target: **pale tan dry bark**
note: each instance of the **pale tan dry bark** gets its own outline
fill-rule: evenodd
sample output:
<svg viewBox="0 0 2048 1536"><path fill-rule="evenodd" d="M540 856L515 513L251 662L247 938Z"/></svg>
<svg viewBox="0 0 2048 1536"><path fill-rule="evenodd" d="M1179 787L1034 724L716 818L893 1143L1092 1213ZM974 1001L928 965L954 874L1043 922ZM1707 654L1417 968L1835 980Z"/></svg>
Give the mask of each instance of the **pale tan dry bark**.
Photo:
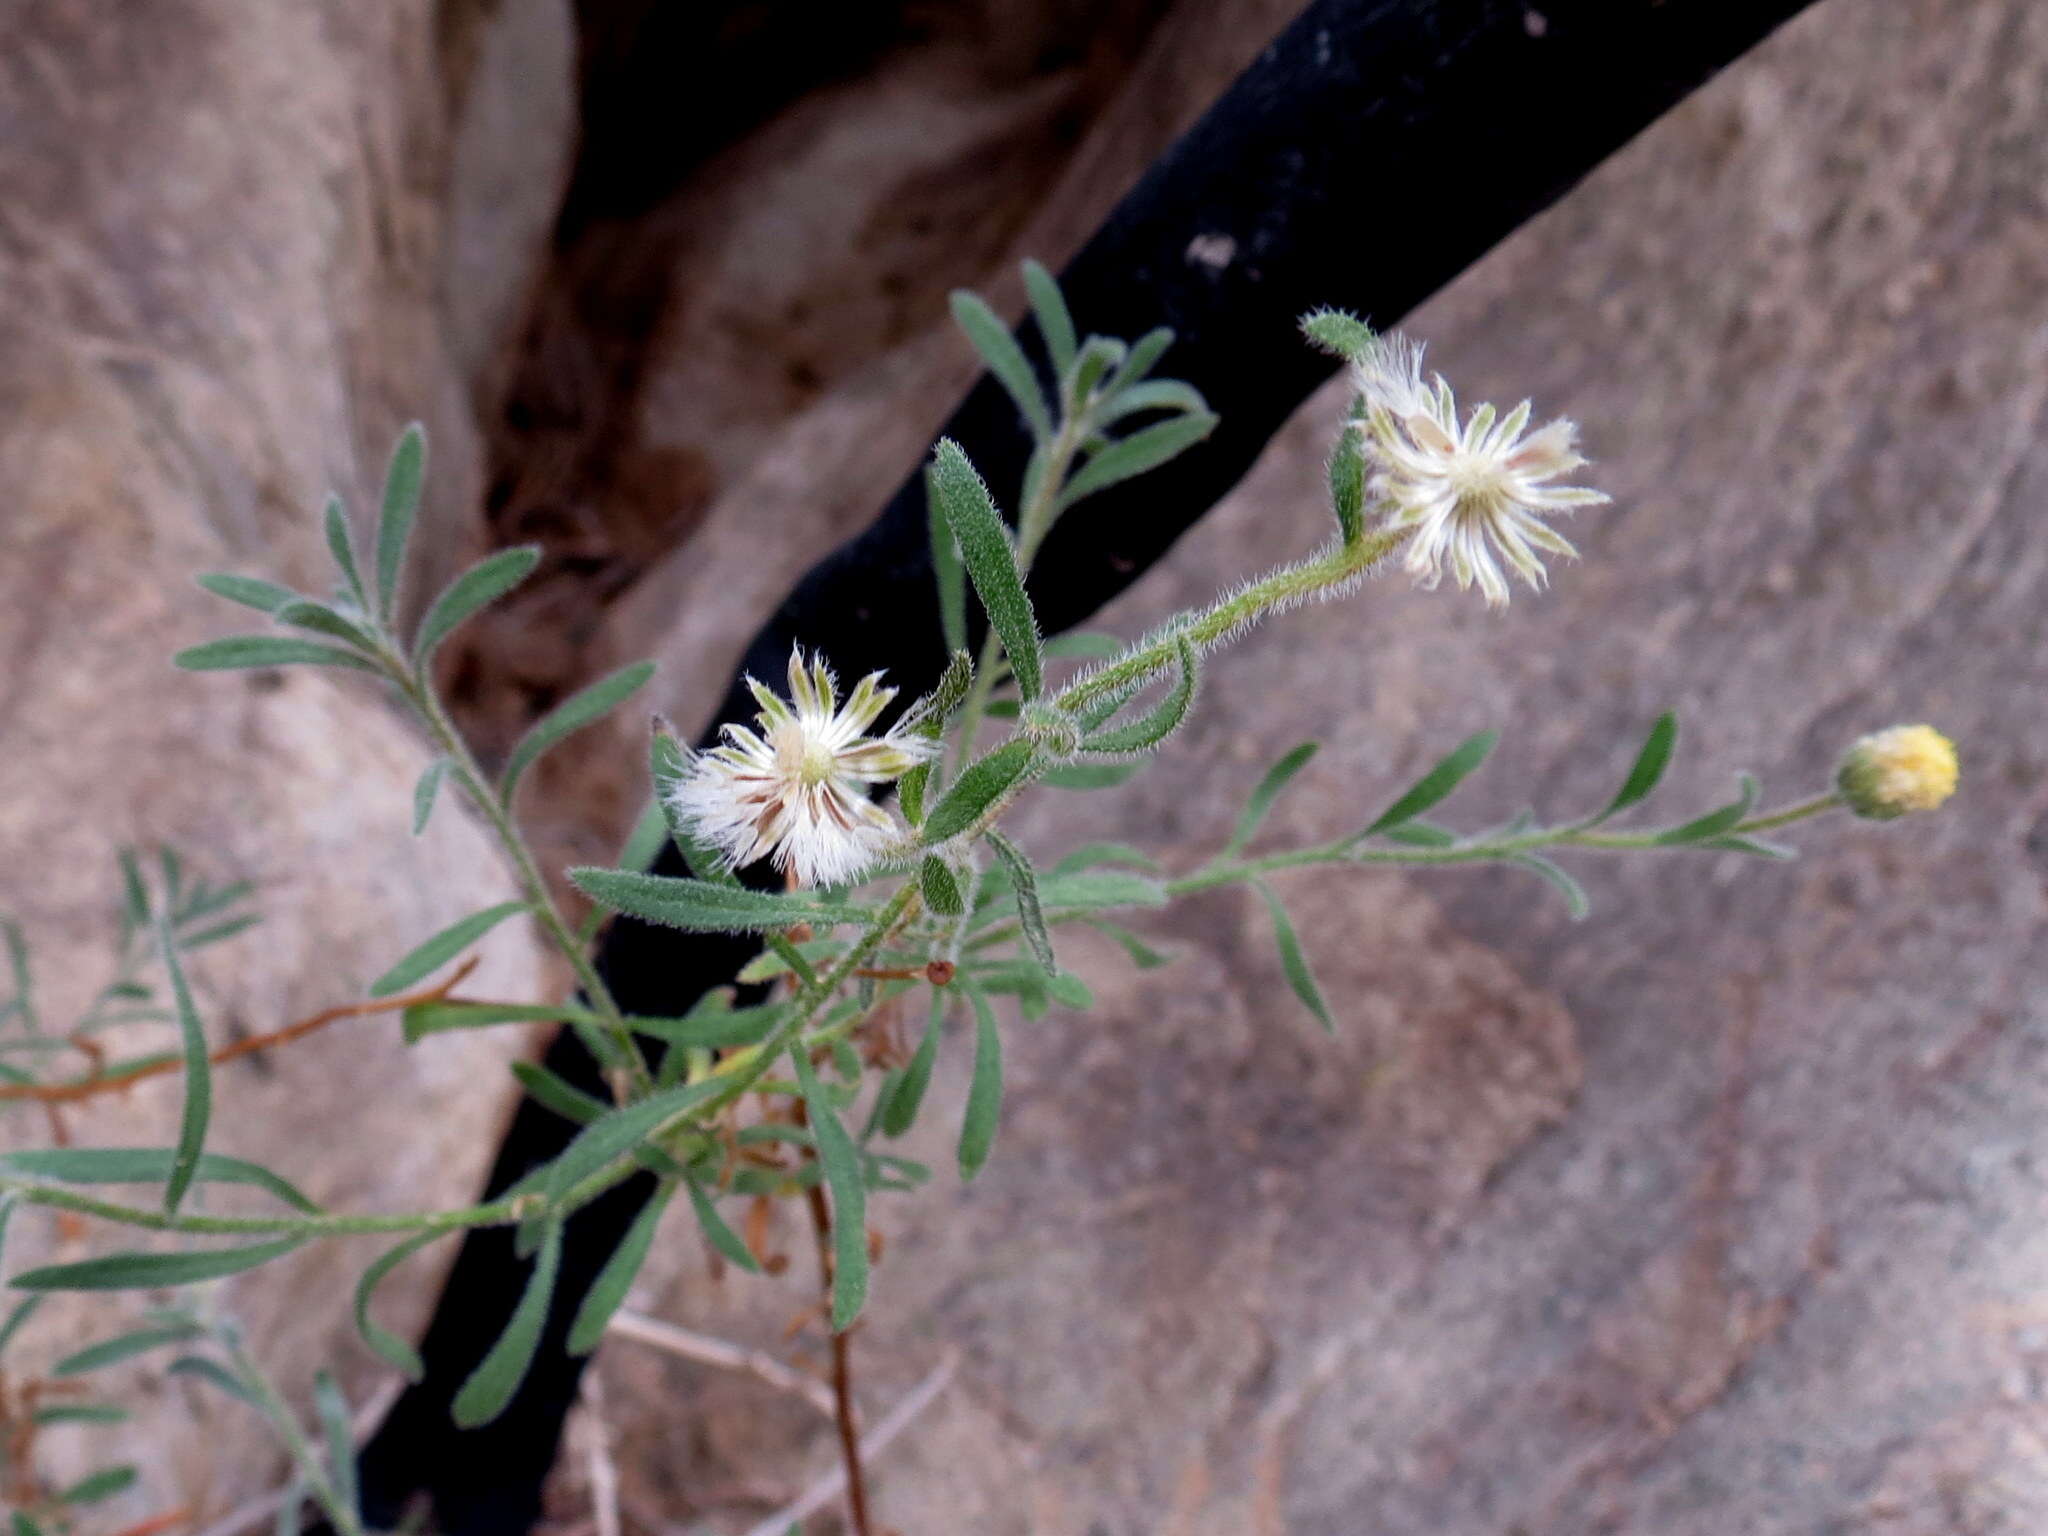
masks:
<svg viewBox="0 0 2048 1536"><path fill-rule="evenodd" d="M1746 766L1786 799L1820 788L1841 745L1874 724L1929 718L1963 743L1964 790L1942 815L1881 829L1838 820L1799 829L1804 859L1786 868L1697 856L1580 862L1596 911L1573 927L1545 886L1514 874L1315 876L1285 887L1342 1025L1326 1042L1286 992L1255 897L1216 893L1149 927L1183 957L1174 969L1134 976L1116 951L1072 943L1101 1009L1008 1030L1010 1094L995 1157L968 1192L945 1173L968 1050L957 1042L921 1152L941 1168L936 1193L876 1206L889 1243L859 1345L871 1405L885 1405L949 1346L966 1352L948 1403L877 1475L879 1518L905 1531L1579 1535L2023 1531L2048 1525L2044 996L2048 805L2043 759L2048 379L2048 14L2026 0L1916 0L1880 9L1825 3L1702 93L1414 319L1465 399L1536 400L1580 419L1615 506L1578 519L1586 560L1504 615L1388 580L1353 603L1275 622L1212 667L1202 720L1127 791L1036 803L1022 834L1046 855L1095 835L1135 839L1182 866L1218 844L1263 765L1305 734L1329 743L1272 823L1276 841L1355 824L1468 730L1502 727L1497 765L1453 802L1459 823L1596 805L1659 709L1683 714L1682 758L1653 808L1704 807ZM734 1529L831 1457L810 1415L738 1380L619 1351L610 1371L617 1435L628 1499L677 1519L722 1496ZM1320 466L1339 401L1330 393L1305 408L1245 486L1107 619L1123 633L1321 536ZM702 1328L766 1345L813 1285L792 1223L789 1276L708 1286L695 1258L638 1304ZM834 482L833 462L789 459L781 496Z"/></svg>
<svg viewBox="0 0 2048 1536"><path fill-rule="evenodd" d="M349 1000L426 933L511 891L509 872L451 796L423 840L409 837L410 788L429 754L366 680L334 673L179 675L170 651L243 626L190 576L217 567L324 585L316 509L330 486L365 510L398 425L423 413L435 439L423 538L443 568L465 544L477 469L458 361L443 344L437 307L444 167L463 116L438 83L428 5L241 5L203 0L116 9L57 1L10 8L0 60L0 484L0 904L32 938L45 1017L66 1019L105 978L118 891L116 845L174 843L204 876L255 881L264 925L208 953L195 980L215 1038L225 1042ZM410 1209L473 1199L509 1103L504 1065L517 1036L462 1038L407 1052L389 1017L343 1023L273 1058L238 1062L218 1072L212 1148L268 1162L320 1201L356 1209ZM129 1426L49 1432L43 1468L56 1480L120 1459L142 1465L137 1491L94 1512L108 1527L181 1505L203 1520L276 1483L280 1456L246 1409L187 1379L166 1378L162 1355L103 1383L137 1412ZM348 1290L375 1247L313 1248L226 1287L223 1298L290 1396L303 1403L316 1365L333 1362L356 1390L390 1374L353 1340ZM66 1115L79 1143L166 1146L176 1137L179 1088L164 1078ZM9 1356L26 1371L125 1326L151 1297L65 1298L43 1309ZM9 1270L134 1243L102 1225L67 1239L45 1213L18 1212L9 1234ZM510 925L487 942L476 988L529 997L548 981L532 938ZM432 1254L395 1277L378 1310L401 1331L422 1323L439 1267ZM47 1144L42 1116L18 1107L0 1125L5 1146ZM162 1049L160 1030L125 1047Z"/></svg>

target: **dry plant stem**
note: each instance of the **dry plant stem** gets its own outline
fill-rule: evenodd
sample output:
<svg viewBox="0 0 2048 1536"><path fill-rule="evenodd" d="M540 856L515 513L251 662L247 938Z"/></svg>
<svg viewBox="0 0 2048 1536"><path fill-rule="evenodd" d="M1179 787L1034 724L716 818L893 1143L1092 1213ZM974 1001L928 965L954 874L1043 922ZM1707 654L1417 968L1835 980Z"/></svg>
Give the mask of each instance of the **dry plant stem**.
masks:
<svg viewBox="0 0 2048 1536"><path fill-rule="evenodd" d="M585 1412L593 1522L597 1536L621 1536L617 1466L610 1452L609 1435L598 1371L594 1364L584 1374L581 1395Z"/></svg>
<svg viewBox="0 0 2048 1536"><path fill-rule="evenodd" d="M434 987L409 994L365 1003L336 1006L272 1032L233 1043L209 1053L209 1062L214 1066L304 1037L341 1019L373 1016L444 1000L477 966L477 957L470 957L450 978ZM80 1048L97 1059L93 1074L77 1081L53 1084L0 1084L0 1100L35 1100L51 1105L73 1102L103 1093L120 1090L151 1077L182 1071L183 1061L167 1060L111 1077L103 1072L104 1051L95 1044L79 1041Z"/></svg>
<svg viewBox="0 0 2048 1536"><path fill-rule="evenodd" d="M830 1332L834 1417L839 1437L852 1536L871 1536L865 1475L853 1401L849 1333L842 1331ZM834 1282L832 1254L831 1214L822 1184L814 1184L806 1191L817 1247L826 1314L829 1319ZM797 1105L798 1124L808 1124L807 1108L800 1100Z"/></svg>
<svg viewBox="0 0 2048 1536"><path fill-rule="evenodd" d="M621 1309L609 1322L606 1331L711 1367L749 1374L779 1390L798 1396L829 1420L835 1416L833 1394L821 1380L786 1365L765 1352L693 1332L670 1323Z"/></svg>
<svg viewBox="0 0 2048 1536"><path fill-rule="evenodd" d="M957 1368L957 1355L949 1354L861 1440L861 1453L865 1460L872 1463L946 1387ZM844 1469L836 1469L803 1492L798 1499L748 1530L745 1536L786 1536L792 1526L823 1508L839 1494L844 1480ZM697 1527L670 1526L663 1536L696 1536Z"/></svg>

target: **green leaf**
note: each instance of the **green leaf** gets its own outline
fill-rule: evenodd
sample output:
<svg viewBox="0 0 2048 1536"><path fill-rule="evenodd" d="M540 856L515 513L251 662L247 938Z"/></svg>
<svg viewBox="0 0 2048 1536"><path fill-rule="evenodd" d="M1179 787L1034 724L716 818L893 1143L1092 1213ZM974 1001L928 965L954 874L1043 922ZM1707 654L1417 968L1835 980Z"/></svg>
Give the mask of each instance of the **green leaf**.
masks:
<svg viewBox="0 0 2048 1536"><path fill-rule="evenodd" d="M354 553L351 534L344 506L339 497L330 495L325 505L323 521L326 540L348 591L358 607L367 612L370 606Z"/></svg>
<svg viewBox="0 0 2048 1536"><path fill-rule="evenodd" d="M1104 659L1120 654L1128 644L1119 637L1105 633L1088 631L1070 631L1044 641L1041 652L1046 659Z"/></svg>
<svg viewBox="0 0 2048 1536"><path fill-rule="evenodd" d="M562 1224L549 1223L525 1291L507 1327L455 1396L451 1414L458 1428L473 1429L494 1421L509 1404L531 1365L547 1315L559 1266L563 1237Z"/></svg>
<svg viewBox="0 0 2048 1536"><path fill-rule="evenodd" d="M39 1408L32 1414L32 1422L39 1426L48 1426L69 1423L93 1425L111 1425L125 1422L130 1416L128 1410L116 1404L71 1404Z"/></svg>
<svg viewBox="0 0 2048 1536"><path fill-rule="evenodd" d="M1254 885L1264 900L1273 924L1283 970L1291 989L1328 1032L1334 1034L1334 1022L1311 971L1292 922L1278 896L1264 880L1254 880Z"/></svg>
<svg viewBox="0 0 2048 1536"><path fill-rule="evenodd" d="M51 1369L52 1376L61 1378L85 1374L167 1345L187 1342L200 1335L201 1330L194 1324L162 1324L130 1331L77 1351L59 1360ZM39 1302L40 1296L31 1299Z"/></svg>
<svg viewBox="0 0 2048 1536"><path fill-rule="evenodd" d="M1064 377L1074 361L1077 345L1075 326L1056 280L1043 266L1034 260L1023 262L1023 275L1032 310L1056 376Z"/></svg>
<svg viewBox="0 0 2048 1536"><path fill-rule="evenodd" d="M17 1510L12 1512L10 1517L13 1536L45 1536L42 1526L25 1513ZM802 1536L800 1525L792 1525L791 1531L784 1536Z"/></svg>
<svg viewBox="0 0 2048 1536"><path fill-rule="evenodd" d="M1106 384L1103 392L1105 400L1113 400L1143 380L1176 338L1171 328L1159 327L1148 332L1132 345L1129 352L1117 371Z"/></svg>
<svg viewBox="0 0 2048 1536"><path fill-rule="evenodd" d="M650 1249L658 1223L675 1189L674 1182L662 1182L654 1196L646 1203L588 1290L577 1312L569 1334L567 1349L571 1355L584 1356L596 1348L612 1316L620 1308Z"/></svg>
<svg viewBox="0 0 2048 1536"><path fill-rule="evenodd" d="M1360 835L1370 836L1407 821L1437 804L1451 794L1462 780L1479 767L1491 751L1497 739L1496 731L1483 731L1467 739L1433 767Z"/></svg>
<svg viewBox="0 0 2048 1536"><path fill-rule="evenodd" d="M952 316L1021 412L1036 439L1043 441L1053 437L1053 425L1040 387L1031 366L1006 325L977 294L957 289L950 298Z"/></svg>
<svg viewBox="0 0 2048 1536"><path fill-rule="evenodd" d="M1218 859L1231 859L1248 846L1281 793L1291 781L1319 751L1319 742L1311 740L1297 745L1276 762L1253 791L1230 839Z"/></svg>
<svg viewBox="0 0 2048 1536"><path fill-rule="evenodd" d="M571 696L532 726L517 743L508 758L500 783L500 799L509 807L519 778L542 754L569 735L596 723L645 685L656 669L651 661L626 666Z"/></svg>
<svg viewBox="0 0 2048 1536"><path fill-rule="evenodd" d="M353 1312L357 1330L367 1345L382 1359L413 1382L423 1380L425 1372L424 1364L416 1349L407 1341L375 1322L368 1311L375 1289L389 1274L412 1256L444 1234L436 1232L422 1232L406 1239L380 1256L363 1272L354 1289Z"/></svg>
<svg viewBox="0 0 2048 1536"><path fill-rule="evenodd" d="M927 855L920 866L920 881L925 904L934 914L942 916L959 916L965 911L965 902L956 873L947 862L936 855Z"/></svg>
<svg viewBox="0 0 2048 1536"><path fill-rule="evenodd" d="M1208 414L1208 405L1200 392L1184 382L1163 380L1135 385L1100 403L1091 417L1091 424L1100 430L1125 417L1150 411L1167 410L1184 414Z"/></svg>
<svg viewBox="0 0 2048 1536"><path fill-rule="evenodd" d="M374 653L376 641L364 627L329 605L309 599L295 598L275 611L274 617L278 622L324 635L367 653Z"/></svg>
<svg viewBox="0 0 2048 1536"><path fill-rule="evenodd" d="M333 1485L336 1503L345 1511L356 1512L360 1502L357 1480L356 1455L347 1402L332 1374L324 1368L315 1372L314 1391L315 1411L325 1443L329 1476Z"/></svg>
<svg viewBox="0 0 2048 1536"><path fill-rule="evenodd" d="M1092 1007L1094 1001L1092 992L1078 976L1063 971L1048 974L1047 991L1051 1000L1069 1009L1084 1011Z"/></svg>
<svg viewBox="0 0 2048 1536"><path fill-rule="evenodd" d="M5 1348L19 1330L41 1305L45 1298L40 1295L32 1295L18 1302L8 1315L4 1323L0 1323L0 1353L4 1353Z"/></svg>
<svg viewBox="0 0 2048 1536"><path fill-rule="evenodd" d="M1341 538L1346 545L1354 544L1365 532L1364 514L1366 471L1361 432L1347 429L1341 432L1328 465L1327 475L1333 513L1339 525Z"/></svg>
<svg viewBox="0 0 2048 1536"><path fill-rule="evenodd" d="M650 922L696 931L756 932L808 924L816 926L862 922L870 915L867 908L822 899L803 893L773 893L708 881L585 866L568 871L572 883L603 906Z"/></svg>
<svg viewBox="0 0 2048 1536"><path fill-rule="evenodd" d="M30 1033L40 1033L40 1027L33 1001L33 984L29 953L24 937L18 925L10 919L0 919L0 940L4 940L16 995L10 1006L21 1014L24 1026Z"/></svg>
<svg viewBox="0 0 2048 1536"><path fill-rule="evenodd" d="M412 833L417 837L423 833L433 812L440 787L450 766L449 760L444 757L435 760L421 773L414 790Z"/></svg>
<svg viewBox="0 0 2048 1536"><path fill-rule="evenodd" d="M994 1015L983 989L971 981L965 986L974 1012L976 1027L976 1048L974 1064L958 1147L958 1164L963 1181L971 1181L986 1162L998 1128L1003 1088L1001 1040Z"/></svg>
<svg viewBox="0 0 2048 1536"><path fill-rule="evenodd" d="M1075 874L1107 864L1125 865L1156 873L1160 867L1150 855L1132 845L1113 841L1086 843L1062 857L1052 869L1052 877Z"/></svg>
<svg viewBox="0 0 2048 1536"><path fill-rule="evenodd" d="M667 808L651 800L645 807L629 833L617 859L618 868L645 872L652 868L669 838L667 826Z"/></svg>
<svg viewBox="0 0 2048 1536"><path fill-rule="evenodd" d="M509 1068L529 1096L542 1106L578 1124L588 1124L603 1115L609 1107L607 1101L576 1088L552 1071L535 1062L514 1061Z"/></svg>
<svg viewBox="0 0 2048 1536"><path fill-rule="evenodd" d="M792 1046L790 1054L799 1087L808 1111L824 1178L831 1200L832 1261L831 1266L831 1325L834 1333L844 1333L857 1317L865 1301L870 1274L865 1211L866 1192L859 1153L839 1119L828 1091L822 1086L809 1061L808 1051L799 1043Z"/></svg>
<svg viewBox="0 0 2048 1536"><path fill-rule="evenodd" d="M1066 482L1055 505L1063 510L1090 495L1160 467L1210 435L1220 418L1207 412L1182 415L1151 424L1106 445Z"/></svg>
<svg viewBox="0 0 2048 1536"><path fill-rule="evenodd" d="M453 1001L443 1000L408 1007L403 1017L403 1038L408 1045L435 1033L494 1026L507 1023L574 1022L601 1025L604 1021L596 1013L561 1005Z"/></svg>
<svg viewBox="0 0 2048 1536"><path fill-rule="evenodd" d="M1008 838L992 829L984 836L1008 872L1017 909L1021 931L1032 954L1049 978L1056 977L1059 973L1040 902L1036 871L1024 851Z"/></svg>
<svg viewBox="0 0 2048 1536"><path fill-rule="evenodd" d="M540 561L541 551L533 545L506 549L475 564L457 578L437 597L422 621L415 641L414 660L416 668L424 672L433 654L457 627L523 582Z"/></svg>
<svg viewBox="0 0 2048 1536"><path fill-rule="evenodd" d="M1738 776L1739 792L1736 800L1681 825L1657 834L1653 840L1656 845L1681 845L1701 842L1728 834L1752 812L1758 799L1760 787L1754 776L1746 773Z"/></svg>
<svg viewBox="0 0 2048 1536"><path fill-rule="evenodd" d="M420 423L408 424L397 441L386 473L377 536L378 615L389 626L394 617L405 555L418 511L424 479L425 437Z"/></svg>
<svg viewBox="0 0 2048 1536"><path fill-rule="evenodd" d="M303 1507L307 1498L307 1491L302 1479L294 1477L287 1486L279 1505L272 1536L301 1536Z"/></svg>
<svg viewBox="0 0 2048 1536"><path fill-rule="evenodd" d="M314 641L285 636L241 634L183 649L174 655L172 664L184 671L203 671L272 668L295 664L325 665L372 672L379 671L377 665L361 655Z"/></svg>
<svg viewBox="0 0 2048 1536"><path fill-rule="evenodd" d="M972 662L964 648L952 651L947 666L934 687L908 710L904 717L904 728L916 730L934 739L941 735L947 719L964 701L972 685L974 671Z"/></svg>
<svg viewBox="0 0 2048 1536"><path fill-rule="evenodd" d="M1198 680L1199 662L1191 645L1184 638L1176 644L1180 672L1173 687L1146 715L1128 725L1096 731L1082 741L1084 751L1107 753L1128 753L1145 751L1158 745L1184 722L1194 699Z"/></svg>
<svg viewBox="0 0 2048 1536"><path fill-rule="evenodd" d="M170 1179L180 1154L171 1148L40 1148L0 1153L0 1165L31 1176L82 1184L153 1183ZM316 1214L319 1208L291 1183L262 1166L234 1157L209 1153L199 1156L191 1173L193 1182L242 1184L262 1188L301 1212Z"/></svg>
<svg viewBox="0 0 2048 1536"><path fill-rule="evenodd" d="M1745 835L1724 835L1701 840L1693 846L1708 850L1740 852L1776 861L1787 861L1797 857L1797 851L1790 847Z"/></svg>
<svg viewBox="0 0 2048 1536"><path fill-rule="evenodd" d="M1087 925L1104 933L1123 947L1140 970L1157 968L1169 963L1170 957L1147 944L1132 931L1119 925L1098 919L1089 919Z"/></svg>
<svg viewBox="0 0 2048 1536"><path fill-rule="evenodd" d="M720 1214L711 1198L693 1178L685 1182L696 1217L707 1239L715 1250L738 1267L750 1273L760 1273L760 1266L743 1241Z"/></svg>
<svg viewBox="0 0 2048 1536"><path fill-rule="evenodd" d="M294 1236L248 1246L176 1253L119 1252L83 1261L36 1268L15 1277L11 1284L30 1291L153 1289L193 1283L243 1272L294 1250L304 1239Z"/></svg>
<svg viewBox="0 0 2048 1536"><path fill-rule="evenodd" d="M1159 908L1168 904L1169 897L1165 886L1155 879L1127 871L1093 870L1054 874L1039 883L1039 898L1046 910L1098 909L1117 907Z"/></svg>
<svg viewBox="0 0 2048 1536"><path fill-rule="evenodd" d="M1585 825L1592 826L1645 799L1659 783L1673 755L1677 733L1675 713L1667 711L1656 720L1623 785L1614 798L1602 812Z"/></svg>
<svg viewBox="0 0 2048 1536"><path fill-rule="evenodd" d="M299 598L300 594L287 587L259 578L224 572L208 572L196 576L197 584L214 595L267 614L273 613L280 607Z"/></svg>
<svg viewBox="0 0 2048 1536"><path fill-rule="evenodd" d="M166 1369L166 1375L190 1376L201 1379L230 1397L258 1410L268 1416L271 1410L246 1382L212 1359L188 1354L172 1361Z"/></svg>
<svg viewBox="0 0 2048 1536"><path fill-rule="evenodd" d="M1092 335L1080 348L1078 355L1070 366L1062 371L1061 394L1072 410L1083 410L1096 395L1099 382L1124 360L1127 350L1121 341Z"/></svg>
<svg viewBox="0 0 2048 1536"><path fill-rule="evenodd" d="M989 620L1002 642L1021 696L1028 701L1039 695L1042 675L1036 620L1017 565L1010 535L983 481L957 443L943 438L936 447L932 464L932 485L940 511L956 537L964 563Z"/></svg>
<svg viewBox="0 0 2048 1536"><path fill-rule="evenodd" d="M1075 791L1098 790L1117 787L1131 779L1148 764L1144 759L1118 762L1073 762L1047 769L1038 779L1047 788Z"/></svg>
<svg viewBox="0 0 2048 1536"><path fill-rule="evenodd" d="M121 1465L104 1469L88 1475L56 1495L57 1503L74 1506L95 1503L125 1491L137 1481L138 1471L133 1465Z"/></svg>
<svg viewBox="0 0 2048 1536"><path fill-rule="evenodd" d="M157 923L160 953L170 982L180 1028L183 1063L184 1096L178 1139L165 1182L164 1205L166 1212L175 1213L197 1171L211 1115L211 1066L206 1039L179 959L178 948L167 923Z"/></svg>
<svg viewBox="0 0 2048 1536"><path fill-rule="evenodd" d="M948 652L960 652L966 649L965 576L957 543L941 508L935 470L927 466L925 474L929 535L943 640Z"/></svg>
<svg viewBox="0 0 2048 1536"><path fill-rule="evenodd" d="M584 1128L552 1163L546 1165L543 1192L551 1208L564 1198L578 1183L639 1146L671 1121L725 1091L727 1083L716 1078L660 1092L626 1106L613 1109Z"/></svg>
<svg viewBox="0 0 2048 1536"><path fill-rule="evenodd" d="M1522 852L1509 855L1509 862L1535 873L1555 887L1563 896L1566 902L1569 916L1572 921L1582 921L1590 912L1590 903L1583 888L1575 878L1549 858L1536 853Z"/></svg>
<svg viewBox="0 0 2048 1536"><path fill-rule="evenodd" d="M921 830L923 841L930 845L943 842L966 830L1028 774L1035 762L1035 749L1031 741L1013 737L969 766L950 787L928 814Z"/></svg>
<svg viewBox="0 0 2048 1536"><path fill-rule="evenodd" d="M1441 826L1423 820L1414 820L1384 830L1381 835L1388 841L1414 846L1438 848L1452 846L1458 841L1456 835Z"/></svg>
<svg viewBox="0 0 2048 1536"><path fill-rule="evenodd" d="M929 1084L936 1060L945 1012L950 999L946 990L934 989L927 1028L913 1057L899 1078L880 1117L880 1127L884 1135L894 1138L904 1135L914 1122Z"/></svg>
<svg viewBox="0 0 2048 1536"><path fill-rule="evenodd" d="M387 997L400 992L452 960L508 917L532 910L525 901L508 901L471 915L438 932L406 955L371 985L369 995L374 998Z"/></svg>
<svg viewBox="0 0 2048 1536"><path fill-rule="evenodd" d="M1376 338L1371 328L1351 314L1340 310L1322 309L1304 316L1299 324L1304 334L1313 345L1347 360L1353 360L1373 345Z"/></svg>

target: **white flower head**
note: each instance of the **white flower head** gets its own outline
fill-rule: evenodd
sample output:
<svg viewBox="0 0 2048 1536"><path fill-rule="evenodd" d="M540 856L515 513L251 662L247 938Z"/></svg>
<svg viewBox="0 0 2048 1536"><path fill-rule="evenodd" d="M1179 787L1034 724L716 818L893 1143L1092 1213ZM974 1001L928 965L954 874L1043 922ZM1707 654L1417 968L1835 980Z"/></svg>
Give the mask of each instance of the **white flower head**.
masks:
<svg viewBox="0 0 2048 1536"><path fill-rule="evenodd" d="M735 868L771 856L777 869L791 871L807 888L841 884L858 875L899 832L893 816L867 796L864 786L892 781L936 753L936 741L891 730L877 737L864 734L898 691L881 686L880 672L864 677L841 707L830 667L796 648L790 653L788 702L751 677L746 680L760 706L755 730L728 723L722 745L693 757L690 772L672 793L672 804L684 819Z"/></svg>
<svg viewBox="0 0 2048 1536"><path fill-rule="evenodd" d="M1481 404L1461 427L1453 394L1441 374L1422 380L1422 347L1395 333L1380 338L1354 362L1354 380L1363 398L1365 416L1353 424L1362 432L1369 471L1368 490L1385 510L1387 527L1413 529L1402 564L1425 587L1435 587L1447 565L1461 589L1478 584L1489 606L1504 606L1511 596L1500 559L1533 588L1546 580L1538 549L1576 559L1577 550L1542 521L1543 516L1611 500L1592 488L1548 483L1587 462L1575 449L1576 426L1564 418L1527 433L1531 407L1527 401L1498 421L1493 405Z"/></svg>

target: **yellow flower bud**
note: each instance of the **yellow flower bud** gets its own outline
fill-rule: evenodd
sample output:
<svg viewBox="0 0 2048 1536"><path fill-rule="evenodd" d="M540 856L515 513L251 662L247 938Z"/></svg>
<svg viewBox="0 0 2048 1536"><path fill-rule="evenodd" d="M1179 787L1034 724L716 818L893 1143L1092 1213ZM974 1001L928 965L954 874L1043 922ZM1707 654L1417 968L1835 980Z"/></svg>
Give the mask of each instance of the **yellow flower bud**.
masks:
<svg viewBox="0 0 2048 1536"><path fill-rule="evenodd" d="M1953 742L1926 724L1894 726L1859 738L1845 755L1837 774L1837 786L1848 806L1861 817L1883 820L1937 807L1953 793L1959 778L1958 758Z"/></svg>

